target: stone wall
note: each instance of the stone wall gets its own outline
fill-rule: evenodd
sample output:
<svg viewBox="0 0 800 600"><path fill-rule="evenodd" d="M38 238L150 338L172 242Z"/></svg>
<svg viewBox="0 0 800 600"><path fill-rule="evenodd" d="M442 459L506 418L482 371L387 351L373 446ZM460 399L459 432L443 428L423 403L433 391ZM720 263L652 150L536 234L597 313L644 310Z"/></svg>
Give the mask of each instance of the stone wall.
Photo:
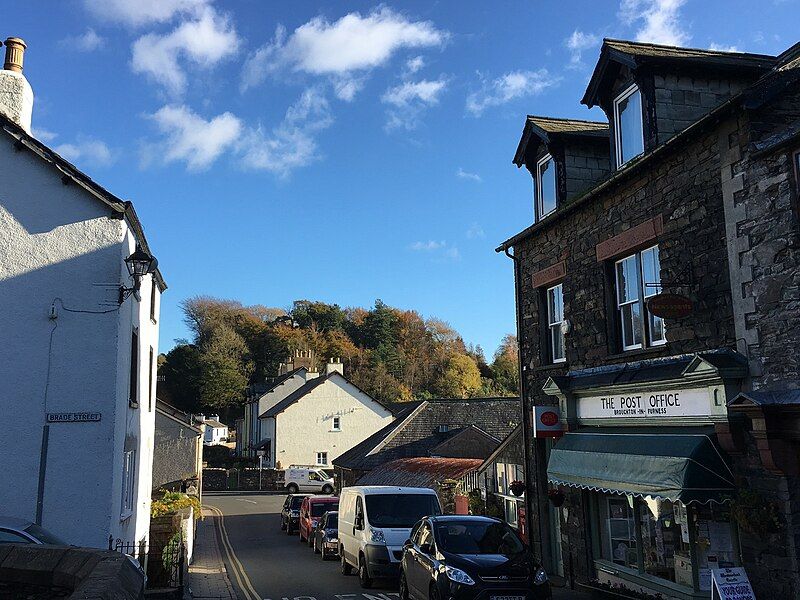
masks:
<svg viewBox="0 0 800 600"><path fill-rule="evenodd" d="M565 144L564 151L566 203L581 195L607 176L610 171L609 143L607 138L600 137L596 140L591 141L585 140L579 141L570 139L569 143Z"/></svg>
<svg viewBox="0 0 800 600"><path fill-rule="evenodd" d="M199 432L187 424L183 424L157 410L155 418L155 437L153 455L153 475L152 486L154 490L165 484L177 481L195 478L199 477L198 468L202 458L197 455L202 451L202 444L198 442Z"/></svg>

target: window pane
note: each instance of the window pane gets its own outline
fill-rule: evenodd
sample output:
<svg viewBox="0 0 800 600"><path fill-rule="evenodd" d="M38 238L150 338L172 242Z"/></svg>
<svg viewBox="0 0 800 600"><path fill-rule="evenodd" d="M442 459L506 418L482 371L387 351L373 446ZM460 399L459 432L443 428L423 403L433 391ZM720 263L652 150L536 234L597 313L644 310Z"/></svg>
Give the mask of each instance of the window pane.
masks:
<svg viewBox="0 0 800 600"><path fill-rule="evenodd" d="M623 339L623 347L628 348L642 344L642 324L640 304L636 302L629 304L623 305L620 309Z"/></svg>
<svg viewBox="0 0 800 600"><path fill-rule="evenodd" d="M660 268L658 248L654 247L642 252L642 264L643 278L644 298L661 293L661 287L647 284L660 284Z"/></svg>
<svg viewBox="0 0 800 600"><path fill-rule="evenodd" d="M619 151L622 164L644 152L641 96L640 91L637 90L617 104L618 115L619 139L621 147Z"/></svg>
<svg viewBox="0 0 800 600"><path fill-rule="evenodd" d="M651 344L658 344L663 342L666 340L664 322L662 318L651 315L648 315L649 321Z"/></svg>
<svg viewBox="0 0 800 600"><path fill-rule="evenodd" d="M556 208L556 178L554 161L551 159L539 165L539 179L541 183L540 200L540 216L544 216Z"/></svg>
<svg viewBox="0 0 800 600"><path fill-rule="evenodd" d="M564 337L561 331L560 324L551 326L551 335L552 355L553 361L562 360L564 357Z"/></svg>
<svg viewBox="0 0 800 600"><path fill-rule="evenodd" d="M605 497L601 503L601 519L602 557L615 563L637 569L638 561L635 534L634 516L626 497Z"/></svg>
<svg viewBox="0 0 800 600"><path fill-rule="evenodd" d="M553 324L563 322L563 301L562 286L560 285L548 290L548 324L552 325Z"/></svg>
<svg viewBox="0 0 800 600"><path fill-rule="evenodd" d="M636 266L636 259L635 255L627 258L617 263L618 304L621 304L639 299L639 281Z"/></svg>

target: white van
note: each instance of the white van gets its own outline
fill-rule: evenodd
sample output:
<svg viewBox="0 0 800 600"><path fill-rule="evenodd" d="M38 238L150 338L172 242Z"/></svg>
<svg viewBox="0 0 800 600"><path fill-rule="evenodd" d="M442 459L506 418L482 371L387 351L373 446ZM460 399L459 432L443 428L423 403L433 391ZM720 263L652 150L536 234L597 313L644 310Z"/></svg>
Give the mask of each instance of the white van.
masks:
<svg viewBox="0 0 800 600"><path fill-rule="evenodd" d="M357 568L361 587L371 588L373 578L398 577L404 542L409 538L412 527L424 516L442 514L437 494L431 489L387 486L354 486L343 488L340 494L338 524L339 551L342 573L346 575L351 573L353 568Z"/></svg>
<svg viewBox="0 0 800 600"><path fill-rule="evenodd" d="M289 467L284 472L283 485L286 489L288 493L293 494L300 492L307 492L327 494L333 493L334 489L334 479L321 469L310 467Z"/></svg>

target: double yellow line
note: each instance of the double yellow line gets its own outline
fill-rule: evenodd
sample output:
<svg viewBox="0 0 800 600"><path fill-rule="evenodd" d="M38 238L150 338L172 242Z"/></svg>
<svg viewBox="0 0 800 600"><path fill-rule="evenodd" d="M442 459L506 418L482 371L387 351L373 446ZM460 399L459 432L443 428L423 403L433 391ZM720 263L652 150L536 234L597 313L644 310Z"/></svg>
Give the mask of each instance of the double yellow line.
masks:
<svg viewBox="0 0 800 600"><path fill-rule="evenodd" d="M242 564L236 555L230 542L224 522L224 516L221 510L213 506L204 505L204 507L212 512L216 516L215 521L226 555L240 590L245 596L244 600L261 600L261 596L257 593L248 577Z"/></svg>

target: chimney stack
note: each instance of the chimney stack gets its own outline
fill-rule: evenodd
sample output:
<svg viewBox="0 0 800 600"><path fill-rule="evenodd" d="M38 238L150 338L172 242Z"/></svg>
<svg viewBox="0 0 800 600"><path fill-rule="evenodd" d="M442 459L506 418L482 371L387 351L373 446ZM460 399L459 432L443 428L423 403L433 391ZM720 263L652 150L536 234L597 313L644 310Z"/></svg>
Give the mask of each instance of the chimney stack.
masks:
<svg viewBox="0 0 800 600"><path fill-rule="evenodd" d="M33 92L28 82L22 73L24 52L27 46L21 38L10 37L5 40L6 50L3 69L0 73L0 113L23 129L26 133L31 134L31 123L33 103Z"/></svg>
<svg viewBox="0 0 800 600"><path fill-rule="evenodd" d="M340 358L331 358L325 366L325 374L328 375L332 374L333 372L337 372L341 375L343 375L343 364Z"/></svg>

